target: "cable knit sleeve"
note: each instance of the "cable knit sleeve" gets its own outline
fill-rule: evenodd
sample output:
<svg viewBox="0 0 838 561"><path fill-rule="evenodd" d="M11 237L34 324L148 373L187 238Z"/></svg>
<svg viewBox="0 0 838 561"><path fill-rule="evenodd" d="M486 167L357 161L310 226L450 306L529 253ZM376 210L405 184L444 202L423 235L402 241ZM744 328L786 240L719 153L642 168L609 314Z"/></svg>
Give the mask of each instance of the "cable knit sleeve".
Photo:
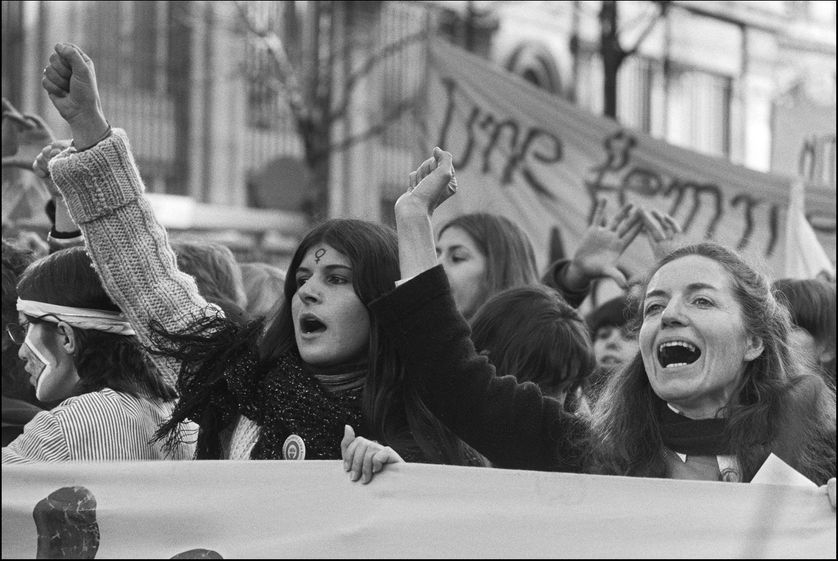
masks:
<svg viewBox="0 0 838 561"><path fill-rule="evenodd" d="M157 221L147 199L142 195L145 189L131 151L125 131L114 128L113 134L95 146L80 153L70 147L51 161L49 166L52 177L65 199L71 216L83 233L87 250L108 294L126 315L143 345L151 345L150 327L155 320L168 332L177 332L205 315L216 312L199 294L194 279L178 270L175 255L169 244L166 231ZM164 379L174 387L180 365L175 359L152 356Z"/></svg>

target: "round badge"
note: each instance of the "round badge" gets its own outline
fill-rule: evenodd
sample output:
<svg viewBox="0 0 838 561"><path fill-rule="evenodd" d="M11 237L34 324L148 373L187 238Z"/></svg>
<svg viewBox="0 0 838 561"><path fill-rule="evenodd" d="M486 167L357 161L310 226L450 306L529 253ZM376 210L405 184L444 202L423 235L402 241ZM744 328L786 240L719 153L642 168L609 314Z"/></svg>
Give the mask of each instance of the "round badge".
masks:
<svg viewBox="0 0 838 561"><path fill-rule="evenodd" d="M284 459L289 460L305 460L305 444L302 438L294 433L292 435L288 436L283 445L282 450Z"/></svg>

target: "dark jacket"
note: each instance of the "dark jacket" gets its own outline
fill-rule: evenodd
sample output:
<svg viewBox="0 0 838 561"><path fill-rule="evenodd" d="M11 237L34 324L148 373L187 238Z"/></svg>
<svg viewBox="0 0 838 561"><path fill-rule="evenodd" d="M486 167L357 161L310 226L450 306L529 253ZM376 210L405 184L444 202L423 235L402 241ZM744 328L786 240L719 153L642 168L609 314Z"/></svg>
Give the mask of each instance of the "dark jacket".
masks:
<svg viewBox="0 0 838 561"><path fill-rule="evenodd" d="M494 368L485 356L478 355L470 338L469 326L459 313L451 296L448 280L442 267L437 266L417 276L371 304L371 311L397 347L409 375L417 382L431 411L457 435L499 467L509 468L580 472L588 436L586 423L564 411L560 401L544 396L535 383L519 384L513 376L496 377Z"/></svg>

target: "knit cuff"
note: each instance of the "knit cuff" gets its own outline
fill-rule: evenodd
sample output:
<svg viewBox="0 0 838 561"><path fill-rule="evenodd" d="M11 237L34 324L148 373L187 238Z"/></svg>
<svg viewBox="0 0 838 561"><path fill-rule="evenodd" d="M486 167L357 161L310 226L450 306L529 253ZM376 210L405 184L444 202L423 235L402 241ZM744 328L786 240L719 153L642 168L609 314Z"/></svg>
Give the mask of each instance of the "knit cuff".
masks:
<svg viewBox="0 0 838 561"><path fill-rule="evenodd" d="M126 133L123 129L114 128L111 135L87 150L80 152L71 147L65 150L50 162L49 167L51 176L64 197L71 216L77 224L86 223L107 215L139 198L144 189L137 170L132 173L129 168L136 168Z"/></svg>

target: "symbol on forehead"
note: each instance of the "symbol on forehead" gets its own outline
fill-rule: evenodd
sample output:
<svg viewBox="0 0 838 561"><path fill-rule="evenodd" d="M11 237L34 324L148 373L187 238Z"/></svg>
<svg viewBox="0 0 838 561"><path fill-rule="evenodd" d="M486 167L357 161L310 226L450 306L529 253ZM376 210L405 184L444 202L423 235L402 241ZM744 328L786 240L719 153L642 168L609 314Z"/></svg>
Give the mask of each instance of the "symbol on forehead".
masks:
<svg viewBox="0 0 838 561"><path fill-rule="evenodd" d="M325 255L326 251L324 248L319 248L315 253L315 263L319 264L320 259Z"/></svg>

